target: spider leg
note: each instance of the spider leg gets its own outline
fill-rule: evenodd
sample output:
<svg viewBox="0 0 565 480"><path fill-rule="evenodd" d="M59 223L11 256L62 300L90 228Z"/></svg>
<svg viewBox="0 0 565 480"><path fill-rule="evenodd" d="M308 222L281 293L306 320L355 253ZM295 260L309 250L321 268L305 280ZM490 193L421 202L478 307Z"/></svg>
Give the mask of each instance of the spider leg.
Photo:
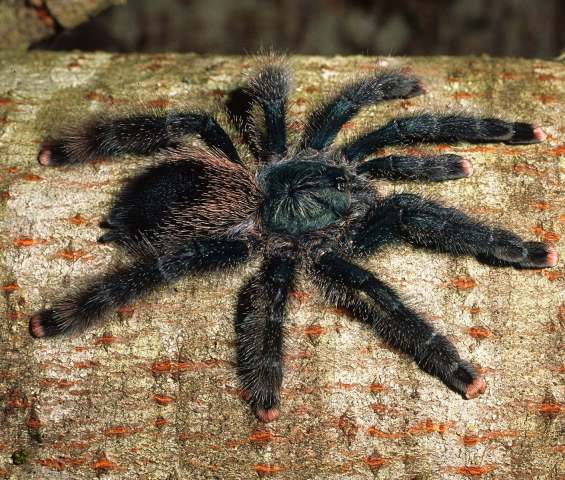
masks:
<svg viewBox="0 0 565 480"><path fill-rule="evenodd" d="M399 239L418 247L459 255L471 255L488 264L500 266L512 266L524 268L539 268L556 266L557 254L555 248L542 242L527 242L508 230L488 226L477 220L471 218L457 209L445 207L435 202L426 200L411 194L400 194L383 199L380 203L365 219L364 224L353 236L353 246L359 253L370 251L388 241Z"/></svg>
<svg viewBox="0 0 565 480"><path fill-rule="evenodd" d="M336 95L321 105L309 115L305 128L305 132L301 142L302 149L309 149L322 150L332 144L335 138L345 123L357 114L362 108L384 100L403 98L408 98L422 94L424 91L420 82L417 78L399 73L389 72L385 73L376 73L354 82L346 86Z"/></svg>
<svg viewBox="0 0 565 480"><path fill-rule="evenodd" d="M235 326L237 339L238 373L244 394L260 420L268 422L276 419L279 414L280 392L283 376L282 365L283 343L283 329L288 295L292 285L295 269L295 259L276 256L265 260L259 272L250 279L240 292Z"/></svg>
<svg viewBox="0 0 565 480"><path fill-rule="evenodd" d="M138 297L151 291L164 284L175 281L193 272L204 271L230 266L247 259L248 249L243 241L229 241L209 240L207 241L194 241L175 251L159 254L152 252L132 265L107 274L102 279L79 291L55 303L51 308L37 312L30 319L29 328L30 334L37 338L84 330L94 323L111 310L124 305Z"/></svg>
<svg viewBox="0 0 565 480"><path fill-rule="evenodd" d="M403 303L394 290L369 272L332 253L324 253L314 263L314 279L329 300L347 309L358 318L372 326L376 334L385 340L388 344L413 357L422 370L438 378L448 387L468 399L474 398L485 391L486 383L470 363L461 359L456 349L446 337L438 333L417 313ZM363 293L367 298L360 296L358 292Z"/></svg>
<svg viewBox="0 0 565 480"><path fill-rule="evenodd" d="M248 95L248 114L255 102L263 111L265 132L259 132L254 118L248 117L248 127L252 132L252 138L248 137L254 147L254 153L258 158L266 160L286 155L287 147L286 113L290 79L290 74L285 64L281 63L273 63L260 69L250 81L244 93Z"/></svg>
<svg viewBox="0 0 565 480"><path fill-rule="evenodd" d="M391 145L408 144L423 142L430 143L467 141L476 143L489 142L502 142L510 144L524 144L537 143L546 139L546 134L541 128L528 123L518 122L510 122L493 118L483 118L468 116L424 114L397 118L378 129L364 134L344 145L342 151L345 157L353 163L362 160L380 148Z"/></svg>
<svg viewBox="0 0 565 480"><path fill-rule="evenodd" d="M87 162L102 157L111 157L128 154L148 155L176 144L183 137L191 134L198 135L208 147L222 151L233 162L241 164L239 156L230 138L214 118L207 114L192 112L173 112L162 115L154 114L145 114L113 119L91 121L81 128L58 139L44 143L37 160L43 165L55 166Z"/></svg>
<svg viewBox="0 0 565 480"><path fill-rule="evenodd" d="M405 156L393 155L371 159L358 165L355 171L361 175L366 175L373 178L384 178L396 180L409 180L440 181L456 179L466 177L472 174L472 166L469 161L458 155L446 154L447 155L424 156Z"/></svg>

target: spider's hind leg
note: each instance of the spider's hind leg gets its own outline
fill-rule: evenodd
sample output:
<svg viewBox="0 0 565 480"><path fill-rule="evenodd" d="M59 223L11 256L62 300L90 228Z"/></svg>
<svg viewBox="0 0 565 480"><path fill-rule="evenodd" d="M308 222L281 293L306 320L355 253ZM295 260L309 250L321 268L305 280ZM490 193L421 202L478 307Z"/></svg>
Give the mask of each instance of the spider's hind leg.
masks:
<svg viewBox="0 0 565 480"><path fill-rule="evenodd" d="M462 359L454 346L445 336L438 333L417 313L402 302L394 290L367 271L331 253L325 253L315 261L313 279L321 288L328 299L338 305L346 308L358 318L372 326L376 333L392 346L413 357L422 370L440 379L447 387L468 399L474 398L486 390L486 383L474 367L468 362ZM363 296L357 293L362 292Z"/></svg>
<svg viewBox="0 0 565 480"><path fill-rule="evenodd" d="M204 240L185 243L181 248L165 253L151 252L152 254L136 260L128 266L114 270L86 287L71 294L55 302L51 308L39 311L32 315L29 324L29 333L36 338L52 336L83 330L99 321L112 310L122 306L164 284L171 283L191 273L225 268L243 261L247 258L249 253L247 245L242 241Z"/></svg>

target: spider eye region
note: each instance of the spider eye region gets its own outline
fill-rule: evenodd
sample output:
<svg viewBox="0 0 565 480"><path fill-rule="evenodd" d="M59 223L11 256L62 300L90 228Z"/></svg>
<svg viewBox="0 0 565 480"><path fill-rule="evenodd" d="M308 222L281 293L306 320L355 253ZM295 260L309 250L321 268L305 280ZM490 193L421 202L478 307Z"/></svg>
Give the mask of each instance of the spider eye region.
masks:
<svg viewBox="0 0 565 480"><path fill-rule="evenodd" d="M262 172L259 179L262 188L265 193L265 198L261 211L262 220L267 229L274 232L295 235L317 231L337 222L349 214L351 203L351 195L348 174L341 168L316 161L289 161L271 166Z"/></svg>

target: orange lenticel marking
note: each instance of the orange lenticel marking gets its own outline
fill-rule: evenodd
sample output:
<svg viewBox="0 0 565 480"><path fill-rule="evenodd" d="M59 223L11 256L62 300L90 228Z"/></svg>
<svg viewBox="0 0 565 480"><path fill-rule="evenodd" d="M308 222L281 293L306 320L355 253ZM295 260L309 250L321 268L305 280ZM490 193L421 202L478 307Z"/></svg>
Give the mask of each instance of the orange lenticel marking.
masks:
<svg viewBox="0 0 565 480"><path fill-rule="evenodd" d="M104 431L104 435L110 437L114 436L117 437L122 437L127 435L131 433L130 429L124 426L117 426L108 429Z"/></svg>
<svg viewBox="0 0 565 480"><path fill-rule="evenodd" d="M469 92L457 92L452 95L454 99L467 99L472 98L476 96L477 95Z"/></svg>
<svg viewBox="0 0 565 480"><path fill-rule="evenodd" d="M84 217L79 214L77 214L73 216L68 218L67 220L71 223L75 225L83 225L87 223L87 221Z"/></svg>
<svg viewBox="0 0 565 480"><path fill-rule="evenodd" d="M265 443L270 441L273 439L273 435L270 431L266 430L260 430L254 432L249 436L249 440L252 442L259 443Z"/></svg>
<svg viewBox="0 0 565 480"><path fill-rule="evenodd" d="M371 470L376 471L378 470L387 463L387 459L374 455L372 455L372 456L364 458L363 462L368 465Z"/></svg>
<svg viewBox="0 0 565 480"><path fill-rule="evenodd" d="M529 405L531 410L535 411L543 415L553 416L565 412L565 407L563 404L550 402L543 402L541 403L532 403Z"/></svg>
<svg viewBox="0 0 565 480"><path fill-rule="evenodd" d="M49 459L42 459L38 460L39 464L52 470L61 471L65 470L65 464L61 460L53 459L47 458Z"/></svg>
<svg viewBox="0 0 565 480"><path fill-rule="evenodd" d="M466 330L468 334L474 338L480 339L485 338L492 337L493 335L492 331L489 329L485 327L477 326L472 326L474 327L470 327Z"/></svg>
<svg viewBox="0 0 565 480"><path fill-rule="evenodd" d="M550 153L551 153L552 156L560 156L565 155L565 144L556 147L552 149Z"/></svg>
<svg viewBox="0 0 565 480"><path fill-rule="evenodd" d="M533 233L549 242L555 242L559 241L560 237L560 235L554 232L548 231L546 230L542 227L538 225L537 226L531 227L529 230Z"/></svg>
<svg viewBox="0 0 565 480"><path fill-rule="evenodd" d="M313 325L313 326L305 328L304 330L304 334L311 337L316 337L320 336L325 333L325 329L323 328L319 325Z"/></svg>
<svg viewBox="0 0 565 480"><path fill-rule="evenodd" d="M156 427L161 427L169 423L165 418L161 417L157 417L154 423Z"/></svg>
<svg viewBox="0 0 565 480"><path fill-rule="evenodd" d="M408 429L408 433L415 434L421 434L438 433L442 434L446 432L450 428L454 427L454 422L435 422L431 419L427 419L424 421L419 423Z"/></svg>
<svg viewBox="0 0 565 480"><path fill-rule="evenodd" d="M56 257L71 261L75 261L81 259L85 260L89 260L93 258L93 257L83 250L78 250L64 249L56 254Z"/></svg>
<svg viewBox="0 0 565 480"><path fill-rule="evenodd" d="M262 475L274 474L279 473L285 470L284 467L278 465L264 464L256 464L255 466L255 470L257 474Z"/></svg>
<svg viewBox="0 0 565 480"><path fill-rule="evenodd" d="M160 405L168 405L174 402L175 398L171 396L165 395L155 394L153 398L156 403Z"/></svg>
<svg viewBox="0 0 565 480"><path fill-rule="evenodd" d="M540 201L533 204L531 205L536 209L544 211L545 210L549 210L551 207L549 203L544 201Z"/></svg>
<svg viewBox="0 0 565 480"><path fill-rule="evenodd" d="M44 179L41 176L34 174L29 173L25 175L22 178L27 181L40 181Z"/></svg>
<svg viewBox="0 0 565 480"><path fill-rule="evenodd" d="M559 100L559 96L558 95L548 94L540 94L538 95L534 95L544 104L546 104L553 103Z"/></svg>
<svg viewBox="0 0 565 480"><path fill-rule="evenodd" d="M290 293L290 296L295 299L299 300L301 302L308 300L311 296L309 293L302 291L295 290Z"/></svg>
<svg viewBox="0 0 565 480"><path fill-rule="evenodd" d="M486 433L483 435L473 435L475 434L465 435L462 439L463 443L468 446L486 442L496 439L503 438L513 438L518 436L520 432L513 430L502 430L500 431L494 431Z"/></svg>
<svg viewBox="0 0 565 480"><path fill-rule="evenodd" d="M385 385L378 383L372 383L369 387L369 391L372 393L378 393L383 392L388 390L388 387Z"/></svg>
<svg viewBox="0 0 565 480"><path fill-rule="evenodd" d="M39 429L41 426L42 425L40 420L36 418L29 418L26 423L27 426L32 429Z"/></svg>
<svg viewBox="0 0 565 480"><path fill-rule="evenodd" d="M481 476L487 473L489 473L496 469L496 465L486 465L484 466L470 466L452 467L447 470L451 471L451 472L463 475L472 477L477 476Z"/></svg>
<svg viewBox="0 0 565 480"><path fill-rule="evenodd" d="M542 171L541 171L534 167L525 163L518 163L513 166L513 170L515 173L524 174L532 176L542 176L546 173Z"/></svg>
<svg viewBox="0 0 565 480"><path fill-rule="evenodd" d="M111 461L105 456L101 456L93 465L94 470L125 470L124 468L119 466L115 463Z"/></svg>
<svg viewBox="0 0 565 480"><path fill-rule="evenodd" d="M134 311L135 313L135 308L131 306L123 306L116 309L116 312L125 315L133 315Z"/></svg>
<svg viewBox="0 0 565 480"><path fill-rule="evenodd" d="M476 288L477 284L476 280L470 277L458 277L460 278L453 279L450 281L450 285L458 289L462 290L466 290Z"/></svg>
<svg viewBox="0 0 565 480"><path fill-rule="evenodd" d="M7 293L12 293L21 287L15 282L11 282L3 285L2 290Z"/></svg>
<svg viewBox="0 0 565 480"><path fill-rule="evenodd" d="M28 237L19 237L13 241L13 245L18 248L23 247L28 247L38 245L46 244L47 242L46 240L40 239L35 239Z"/></svg>
<svg viewBox="0 0 565 480"><path fill-rule="evenodd" d="M95 340L95 344L98 345L108 345L117 341L117 337L110 335L103 335Z"/></svg>
<svg viewBox="0 0 565 480"><path fill-rule="evenodd" d="M541 274L551 282L553 282L560 279L565 277L565 273L563 272L552 270L543 270Z"/></svg>

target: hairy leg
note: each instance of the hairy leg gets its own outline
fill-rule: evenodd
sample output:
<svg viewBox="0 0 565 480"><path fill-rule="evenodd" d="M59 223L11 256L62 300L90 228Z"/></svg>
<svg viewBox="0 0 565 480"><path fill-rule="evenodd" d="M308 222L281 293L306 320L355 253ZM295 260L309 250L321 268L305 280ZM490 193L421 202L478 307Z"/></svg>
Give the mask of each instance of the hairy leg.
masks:
<svg viewBox="0 0 565 480"><path fill-rule="evenodd" d="M207 114L191 112L172 112L163 115L153 114L145 114L115 119L91 121L74 132L43 145L37 160L43 165L55 166L87 162L106 156L112 157L127 154L149 155L162 149L176 145L186 135L198 135L207 146L221 151L233 162L242 163L230 138L214 118Z"/></svg>
<svg viewBox="0 0 565 480"><path fill-rule="evenodd" d="M415 246L458 255L471 255L486 263L494 265L503 265L530 268L553 267L557 262L557 254L555 248L548 244L537 242L527 242L508 230L488 226L477 220L472 219L457 209L445 207L435 202L410 194L400 194L383 199L368 215L359 229L353 236L354 247L358 252L369 251L386 241L394 239L403 240Z"/></svg>
<svg viewBox="0 0 565 480"><path fill-rule="evenodd" d="M274 420L279 416L280 391L283 375L282 366L283 344L283 327L288 295L292 285L295 269L295 261L289 258L275 256L265 260L260 270L243 288L239 297L236 321L238 372L244 393L259 419L265 422Z"/></svg>
<svg viewBox="0 0 565 480"><path fill-rule="evenodd" d="M169 253L152 255L152 252L147 252L147 257L139 260L132 265L107 274L98 281L85 288L58 301L49 309L37 312L30 319L29 328L30 334L37 338L84 330L99 320L110 311L124 305L138 297L149 292L166 283L173 282L191 273L200 271L226 267L245 260L249 251L244 242L230 241L208 240L210 241L193 241L181 249Z"/></svg>
<svg viewBox="0 0 565 480"><path fill-rule="evenodd" d="M354 82L346 86L336 95L321 105L309 115L305 128L305 133L301 143L302 149L311 148L317 150L321 150L331 145L343 125L358 113L360 109L380 101L402 98L408 98L422 94L423 89L419 80L414 77L392 72L376 73Z"/></svg>
<svg viewBox="0 0 565 480"><path fill-rule="evenodd" d="M362 160L384 146L425 142L429 143L466 141L479 143L486 142L503 142L511 144L524 144L537 143L546 139L546 134L541 128L528 123L518 122L510 122L493 118L483 118L468 116L424 114L398 118L391 121L381 128L362 135L342 146L342 152L347 159L354 162Z"/></svg>
<svg viewBox="0 0 565 480"><path fill-rule="evenodd" d="M248 126L252 131L251 137L255 147L255 152L259 158L267 160L271 158L284 156L287 150L286 119L287 97L289 92L290 74L286 66L282 63L273 63L260 69L250 81L245 91L248 95L250 104L248 108L251 109L251 104L256 103L262 109L264 120L264 131L259 131L256 119L250 118Z"/></svg>
<svg viewBox="0 0 565 480"><path fill-rule="evenodd" d="M459 155L447 154L448 155L424 156L420 157L416 156L405 156L393 155L382 157L374 158L359 164L356 169L357 174L366 175L373 178L385 178L397 180L409 180L440 181L456 179L470 176L473 170L470 162Z"/></svg>
<svg viewBox="0 0 565 480"><path fill-rule="evenodd" d="M417 313L403 303L393 289L375 277L369 272L332 253L325 253L314 262L314 280L322 289L326 297L331 301L346 308L359 319L372 326L376 334L392 346L412 356L422 370L440 379L446 386L468 399L474 398L485 391L486 383L470 363L461 359L456 349L446 337L438 333ZM362 292L368 299L363 298L356 292Z"/></svg>

